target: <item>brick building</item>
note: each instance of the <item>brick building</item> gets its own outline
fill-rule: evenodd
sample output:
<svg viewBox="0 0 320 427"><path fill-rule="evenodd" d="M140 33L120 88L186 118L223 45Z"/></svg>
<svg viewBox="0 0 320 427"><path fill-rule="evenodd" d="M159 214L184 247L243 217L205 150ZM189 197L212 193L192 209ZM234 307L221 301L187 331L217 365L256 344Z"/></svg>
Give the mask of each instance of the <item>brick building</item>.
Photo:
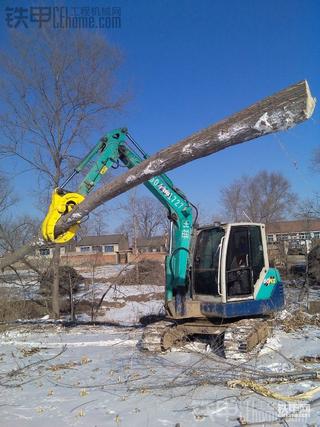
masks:
<svg viewBox="0 0 320 427"><path fill-rule="evenodd" d="M288 273L299 268L302 273L305 269L306 263L306 256L314 244L318 244L320 237L320 219L306 219L304 220L281 221L272 223L266 225L267 246L268 248L269 260L273 263L280 269L282 273Z"/></svg>
<svg viewBox="0 0 320 427"><path fill-rule="evenodd" d="M98 265L108 264L123 263L127 262L127 253L129 249L128 238L122 234L108 234L110 235L91 236L87 236L64 246L60 246L61 259L62 263L66 263L72 265L79 265L85 262L91 263L93 262ZM36 254L48 258L52 258L52 248L40 248Z"/></svg>
<svg viewBox="0 0 320 427"><path fill-rule="evenodd" d="M153 236L155 237L147 238L137 238L137 244L136 242L138 252L140 253L153 252L167 252L167 237L163 236Z"/></svg>
<svg viewBox="0 0 320 427"><path fill-rule="evenodd" d="M267 240L268 244L275 244L281 242L287 242L287 246L294 247L305 246L306 244L309 250L312 241L316 239L320 239L320 219L305 219L301 220L284 221L274 222L266 225L266 230Z"/></svg>

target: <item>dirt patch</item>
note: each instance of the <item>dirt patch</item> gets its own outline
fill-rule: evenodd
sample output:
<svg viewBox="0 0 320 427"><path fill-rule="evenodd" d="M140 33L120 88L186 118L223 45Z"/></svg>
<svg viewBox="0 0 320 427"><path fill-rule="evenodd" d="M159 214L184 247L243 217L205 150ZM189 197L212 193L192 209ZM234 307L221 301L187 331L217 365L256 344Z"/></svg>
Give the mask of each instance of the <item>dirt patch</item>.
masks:
<svg viewBox="0 0 320 427"><path fill-rule="evenodd" d="M143 260L134 265L132 269L128 270L124 270L116 276L109 278L109 281L118 285L147 285L149 284L163 286L165 285L165 272L163 264L157 261Z"/></svg>
<svg viewBox="0 0 320 427"><path fill-rule="evenodd" d="M151 293L134 295L130 295L125 297L125 300L128 301L143 302L147 302L157 300L164 300L164 294L163 292L159 293Z"/></svg>
<svg viewBox="0 0 320 427"><path fill-rule="evenodd" d="M320 284L320 244L318 244L311 250L308 256L308 273L310 286L319 286Z"/></svg>
<svg viewBox="0 0 320 427"><path fill-rule="evenodd" d="M1 298L0 303L0 321L3 322L9 321L13 321L17 319L32 319L42 317L48 312L47 308L34 301L30 300L14 300L3 298Z"/></svg>
<svg viewBox="0 0 320 427"><path fill-rule="evenodd" d="M319 327L320 325L320 316L319 314L315 315L311 315L301 310L299 310L292 313L289 313L287 317L283 320L281 322L282 329L286 332L292 332L301 329L307 325L311 325Z"/></svg>
<svg viewBox="0 0 320 427"><path fill-rule="evenodd" d="M77 305L77 314L81 314L85 313L89 315L91 314L92 308L92 302L84 300ZM119 309L125 307L126 303L126 301L105 301L100 308L106 309L115 308ZM93 308L96 313L97 307L96 302L95 304L94 302Z"/></svg>
<svg viewBox="0 0 320 427"><path fill-rule="evenodd" d="M111 282L109 278L94 278L94 283L103 283L103 284ZM87 287L91 285L92 283L92 278L89 278L87 277L83 279L83 281Z"/></svg>
<svg viewBox="0 0 320 427"><path fill-rule="evenodd" d="M23 357L27 357L32 356L32 355L41 351L41 348L39 347L32 347L31 349L27 348L23 348L19 351L22 353Z"/></svg>

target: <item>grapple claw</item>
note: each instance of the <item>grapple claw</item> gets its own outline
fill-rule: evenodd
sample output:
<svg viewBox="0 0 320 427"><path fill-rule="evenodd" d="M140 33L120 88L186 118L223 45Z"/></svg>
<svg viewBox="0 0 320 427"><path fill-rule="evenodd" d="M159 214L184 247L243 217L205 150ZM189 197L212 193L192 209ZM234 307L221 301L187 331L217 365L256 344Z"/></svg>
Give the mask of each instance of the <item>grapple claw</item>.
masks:
<svg viewBox="0 0 320 427"><path fill-rule="evenodd" d="M66 232L59 235L60 236L55 236L54 230L56 224L62 215L69 213L73 208L84 200L84 196L80 194L76 193L69 193L61 194L61 190L58 188L56 188L53 193L51 202L48 213L43 222L41 228L43 237L47 241L57 243L64 243L72 239L75 235L79 228L79 224L72 225Z"/></svg>

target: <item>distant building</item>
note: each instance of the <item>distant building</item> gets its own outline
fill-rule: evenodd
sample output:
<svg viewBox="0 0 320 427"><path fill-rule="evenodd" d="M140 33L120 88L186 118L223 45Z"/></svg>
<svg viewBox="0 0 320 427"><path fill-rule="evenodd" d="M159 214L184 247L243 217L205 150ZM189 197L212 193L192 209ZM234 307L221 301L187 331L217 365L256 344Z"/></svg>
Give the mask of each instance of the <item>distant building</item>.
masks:
<svg viewBox="0 0 320 427"><path fill-rule="evenodd" d="M91 253L105 253L109 254L118 252L128 250L128 240L126 236L122 234L112 234L108 235L92 236L87 236L78 241L73 243L73 251L80 253L86 254Z"/></svg>
<svg viewBox="0 0 320 427"><path fill-rule="evenodd" d="M60 246L60 253L62 258L67 258L71 259L73 257L89 256L100 255L105 257L100 259L102 263L103 259L108 263L109 262L113 263L122 261L129 248L128 239L124 234L110 234L109 235L91 236L86 236L76 242L75 240L64 246ZM43 256L49 258L53 256L53 248L41 248L37 251L37 255Z"/></svg>
<svg viewBox="0 0 320 427"><path fill-rule="evenodd" d="M267 242L269 245L276 244L280 242L287 242L285 246L294 247L305 246L309 247L314 239L320 239L320 219L305 219L301 220L282 221L266 224L266 228Z"/></svg>
<svg viewBox="0 0 320 427"><path fill-rule="evenodd" d="M266 231L269 259L276 267L280 269L282 274L296 273L305 271L306 265L306 256L314 244L318 244L320 237L320 219L305 219L301 220L281 221L266 224Z"/></svg>
<svg viewBox="0 0 320 427"><path fill-rule="evenodd" d="M137 238L137 249L139 253L156 252L167 252L167 237L163 236L153 236L155 237L147 238Z"/></svg>

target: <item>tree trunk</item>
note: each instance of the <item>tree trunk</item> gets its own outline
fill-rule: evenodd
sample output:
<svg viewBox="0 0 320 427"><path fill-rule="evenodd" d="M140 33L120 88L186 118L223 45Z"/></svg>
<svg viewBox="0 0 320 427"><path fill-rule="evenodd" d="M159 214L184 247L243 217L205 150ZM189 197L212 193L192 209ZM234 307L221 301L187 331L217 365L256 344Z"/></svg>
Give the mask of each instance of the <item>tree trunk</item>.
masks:
<svg viewBox="0 0 320 427"><path fill-rule="evenodd" d="M59 274L60 260L60 248L61 247L57 246L53 248L53 260L52 265L53 271L52 292L52 312L55 319L58 319L60 316L60 311L59 290L59 286L60 278Z"/></svg>
<svg viewBox="0 0 320 427"><path fill-rule="evenodd" d="M71 275L69 272L69 297L70 315L70 319L72 322L76 320L75 313L75 303L73 293L73 285L71 277Z"/></svg>
<svg viewBox="0 0 320 427"><path fill-rule="evenodd" d="M272 133L289 128L307 119L312 115L315 104L306 81L302 81L235 114L169 147L162 150L128 171L111 182L103 186L89 196L69 214L61 218L57 224L56 229L57 235L67 230L69 226L88 214L99 205L160 174L202 157L215 153L228 147Z"/></svg>
<svg viewBox="0 0 320 427"><path fill-rule="evenodd" d="M95 291L94 293L95 287L95 265L92 265L92 269L91 286L91 322L93 322L95 317L95 311L94 313L95 303Z"/></svg>
<svg viewBox="0 0 320 427"><path fill-rule="evenodd" d="M315 106L315 101L312 97L307 82L302 81L279 92L189 137L163 150L148 158L124 174L90 194L82 203L74 208L71 213L63 216L58 222L55 230L57 235L66 231L70 226L80 220L101 204L158 175L199 158L210 155L233 145L239 144L268 134L287 129L311 117ZM28 253L28 248L23 247L16 253L2 259L0 263L1 269L20 259L21 255ZM33 247L47 244L40 238L32 243Z"/></svg>

